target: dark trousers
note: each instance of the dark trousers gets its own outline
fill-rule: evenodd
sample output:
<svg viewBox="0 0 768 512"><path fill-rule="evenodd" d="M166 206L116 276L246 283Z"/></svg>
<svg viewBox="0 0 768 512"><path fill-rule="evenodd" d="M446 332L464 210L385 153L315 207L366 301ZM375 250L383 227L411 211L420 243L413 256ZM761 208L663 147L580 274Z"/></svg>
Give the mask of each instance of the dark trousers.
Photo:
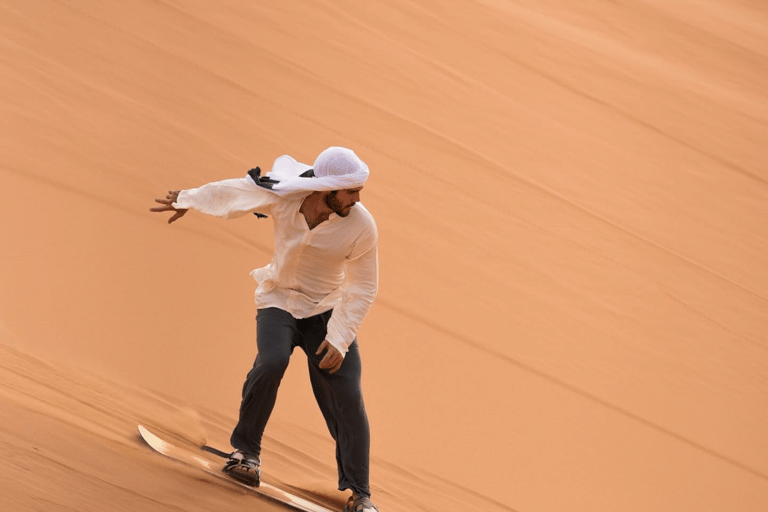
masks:
<svg viewBox="0 0 768 512"><path fill-rule="evenodd" d="M314 394L332 437L336 442L336 454L340 490L350 489L358 495L369 496L369 457L370 433L361 390L361 361L357 340L352 343L339 370L332 374L318 366L324 354L314 355L326 336L331 311L304 319L297 319L284 310L277 308L258 309L257 318L257 340L258 354L244 384L239 420L231 436L231 446L253 456L260 456L263 432L276 401L278 389L294 348L299 346L307 356L310 379Z"/></svg>

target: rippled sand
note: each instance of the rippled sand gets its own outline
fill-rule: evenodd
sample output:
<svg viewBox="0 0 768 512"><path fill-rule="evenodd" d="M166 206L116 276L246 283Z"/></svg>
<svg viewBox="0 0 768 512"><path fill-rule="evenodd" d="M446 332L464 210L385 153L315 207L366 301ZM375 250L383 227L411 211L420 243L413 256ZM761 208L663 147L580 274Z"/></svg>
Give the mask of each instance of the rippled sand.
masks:
<svg viewBox="0 0 768 512"><path fill-rule="evenodd" d="M237 176L286 152L307 163L330 144L352 147L373 170L362 199L380 226L381 294L360 333L366 401L372 428L372 484L381 512L406 511L757 511L768 503L768 24L768 6L759 1L495 1L277 2L174 0L97 1L7 0L0 4L0 224L0 509L58 511L277 510L233 486L164 459L141 444L135 426L143 422L186 444L210 443L224 449L236 417L240 387L255 354L251 269L267 263L271 253L271 222L252 219L224 221L192 213L171 226L147 209L167 190ZM336 491L333 446L310 391L302 354L296 354L266 433L264 476L340 509L346 494Z"/></svg>

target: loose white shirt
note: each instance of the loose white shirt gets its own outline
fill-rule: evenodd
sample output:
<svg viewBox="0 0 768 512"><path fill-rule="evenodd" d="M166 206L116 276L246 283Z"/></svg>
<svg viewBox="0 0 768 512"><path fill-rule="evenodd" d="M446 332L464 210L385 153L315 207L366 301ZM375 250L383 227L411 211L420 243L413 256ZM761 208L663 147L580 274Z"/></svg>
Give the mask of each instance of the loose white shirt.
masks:
<svg viewBox="0 0 768 512"><path fill-rule="evenodd" d="M345 218L332 213L328 219L310 230L305 218L299 210L307 194L281 196L257 185L251 178L247 177L210 183L197 188L181 191L173 207L180 209L192 209L206 214L229 219L255 212L271 215L274 220L274 255L269 265L254 270L250 273L259 284L255 292L255 301L259 308L276 307L286 311L296 318L307 318L333 309L327 330L327 340L345 356L377 294L378 282L377 229L372 215L358 202Z"/></svg>

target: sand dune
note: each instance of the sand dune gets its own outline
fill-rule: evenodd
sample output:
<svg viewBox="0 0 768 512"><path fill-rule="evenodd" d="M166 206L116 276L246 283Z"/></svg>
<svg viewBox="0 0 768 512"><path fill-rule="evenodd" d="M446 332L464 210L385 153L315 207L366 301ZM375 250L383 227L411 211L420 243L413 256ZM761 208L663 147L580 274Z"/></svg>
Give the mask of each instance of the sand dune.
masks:
<svg viewBox="0 0 768 512"><path fill-rule="evenodd" d="M251 269L264 265L271 256L271 223L254 219L223 221L192 213L172 226L146 210L166 191L240 175L287 152L307 163L330 144L352 147L373 170L362 197L380 229L381 289L360 335L367 406L372 422L373 494L383 511L758 511L768 500L768 286L768 92L768 7L749 0L584 2L470 0L446 5L435 1L356 2L141 0L130 2L10 0L0 5L0 159L3 264L0 268L0 507L4 510L273 510L242 491L153 455L135 436L140 421L192 445L206 440L224 449L236 415L240 386L255 354ZM334 450L310 391L300 354L286 376L265 446L264 477L337 506L345 497L335 490Z"/></svg>

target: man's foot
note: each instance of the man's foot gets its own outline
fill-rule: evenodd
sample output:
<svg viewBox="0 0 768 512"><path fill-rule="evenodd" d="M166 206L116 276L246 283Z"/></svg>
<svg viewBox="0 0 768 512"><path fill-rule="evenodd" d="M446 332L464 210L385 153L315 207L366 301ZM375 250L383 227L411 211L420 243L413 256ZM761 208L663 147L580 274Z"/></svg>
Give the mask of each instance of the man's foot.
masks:
<svg viewBox="0 0 768 512"><path fill-rule="evenodd" d="M233 478L244 484L257 487L260 483L260 460L247 455L239 450L236 450L231 454L229 459L223 468L224 472Z"/></svg>
<svg viewBox="0 0 768 512"><path fill-rule="evenodd" d="M349 499L345 507L344 512L378 512L378 508L372 503L369 497L364 497L353 494Z"/></svg>

